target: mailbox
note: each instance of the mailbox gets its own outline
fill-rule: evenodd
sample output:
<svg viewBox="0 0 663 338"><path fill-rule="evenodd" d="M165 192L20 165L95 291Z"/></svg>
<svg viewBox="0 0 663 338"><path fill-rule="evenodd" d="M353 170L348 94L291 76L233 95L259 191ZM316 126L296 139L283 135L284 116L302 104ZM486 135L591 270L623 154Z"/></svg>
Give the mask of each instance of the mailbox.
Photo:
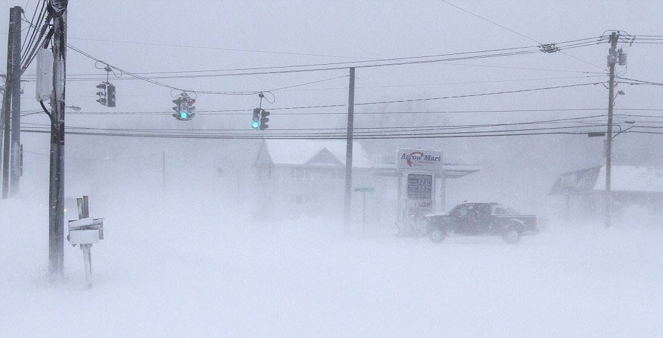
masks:
<svg viewBox="0 0 663 338"><path fill-rule="evenodd" d="M79 219L68 221L68 228L69 232L67 238L72 246L79 245L83 253L84 263L88 287L92 287L92 274L91 251L92 244L97 243L103 239L103 218L93 218L89 217L88 197L84 196L81 198L77 198L78 213Z"/></svg>
<svg viewBox="0 0 663 338"><path fill-rule="evenodd" d="M83 244L91 244L96 243L103 239L103 218L99 218L95 219L91 218L84 218L77 220L72 220L68 221L68 227L69 233L67 238L72 245Z"/></svg>

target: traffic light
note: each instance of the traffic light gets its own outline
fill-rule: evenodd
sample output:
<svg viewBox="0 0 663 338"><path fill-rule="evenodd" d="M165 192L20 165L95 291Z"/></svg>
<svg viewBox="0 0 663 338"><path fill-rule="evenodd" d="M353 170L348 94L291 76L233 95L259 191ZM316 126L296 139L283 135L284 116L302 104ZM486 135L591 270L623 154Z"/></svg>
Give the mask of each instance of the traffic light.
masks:
<svg viewBox="0 0 663 338"><path fill-rule="evenodd" d="M98 90L97 94L99 98L96 101L105 106L107 104L107 100L106 89L107 87L105 82L102 82L102 83L96 86L96 88L98 88L99 92Z"/></svg>
<svg viewBox="0 0 663 338"><path fill-rule="evenodd" d="M174 107L171 108L176 112L172 115L172 116L178 119L178 120L180 119L181 105L182 102L181 97L178 97L178 98L172 101L175 105Z"/></svg>
<svg viewBox="0 0 663 338"><path fill-rule="evenodd" d="M186 103L187 119L190 119L194 117L195 115L194 111L196 107L192 105L195 103L195 100L187 97Z"/></svg>
<svg viewBox="0 0 663 338"><path fill-rule="evenodd" d="M179 118L181 120L188 120L189 118L189 113L185 105L180 111Z"/></svg>
<svg viewBox="0 0 663 338"><path fill-rule="evenodd" d="M260 123L260 130L264 130L268 128L267 122L269 122L269 118L268 117L270 114L270 112L263 110L262 109L260 116L261 114Z"/></svg>
<svg viewBox="0 0 663 338"><path fill-rule="evenodd" d="M259 108L255 108L253 111L253 116L252 129L258 129L260 126L260 115L261 109Z"/></svg>
<svg viewBox="0 0 663 338"><path fill-rule="evenodd" d="M191 105L196 102L185 94L181 94L178 98L172 101L176 105L172 109L176 112L172 116L181 121L189 121L196 114L192 112L195 110L195 106Z"/></svg>
<svg viewBox="0 0 663 338"><path fill-rule="evenodd" d="M106 98L107 106L110 107L115 107L116 105L116 90L114 85L109 83L108 82L106 89Z"/></svg>

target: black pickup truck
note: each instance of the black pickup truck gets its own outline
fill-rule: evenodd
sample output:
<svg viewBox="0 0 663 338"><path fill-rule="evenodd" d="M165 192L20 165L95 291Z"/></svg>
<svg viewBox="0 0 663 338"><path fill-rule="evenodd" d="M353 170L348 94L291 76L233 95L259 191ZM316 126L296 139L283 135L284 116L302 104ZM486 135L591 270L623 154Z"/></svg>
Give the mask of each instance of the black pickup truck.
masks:
<svg viewBox="0 0 663 338"><path fill-rule="evenodd" d="M537 218L533 215L521 215L510 208L502 206L497 203L464 203L455 207L447 214L434 214L426 216L426 226L430 240L434 242L440 242L444 240L449 233L453 233L463 235L487 235L500 236L508 243L518 243L523 234L538 232L537 225Z"/></svg>

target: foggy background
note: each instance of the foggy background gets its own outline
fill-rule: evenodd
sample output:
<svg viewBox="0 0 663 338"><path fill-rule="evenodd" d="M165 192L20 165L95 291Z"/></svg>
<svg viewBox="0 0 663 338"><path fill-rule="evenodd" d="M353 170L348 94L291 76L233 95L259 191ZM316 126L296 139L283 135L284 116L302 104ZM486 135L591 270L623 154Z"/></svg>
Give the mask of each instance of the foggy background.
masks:
<svg viewBox="0 0 663 338"><path fill-rule="evenodd" d="M307 2L287 1L261 2L197 1L182 3L75 1L69 7L68 42L107 63L135 73L245 68L389 58L539 45L533 41L439 1L395 2ZM449 198L453 200L500 200L537 213L558 174L604 164L602 138L557 135L523 137L362 141L371 156L392 155L397 147L417 147L442 150L448 158L482 166L481 172L449 183ZM484 93L603 81L608 45L604 44L561 52L404 66L357 69L356 103ZM109 175L97 192L123 188L122 180L143 182L132 188L153 191L160 183L162 153L166 151L168 184L191 180L207 185L217 166L229 174L251 166L259 141L208 141L147 139L70 135L67 139L67 189L71 191L91 189L80 182L87 176ZM170 90L125 76L110 79L117 87L117 108L107 108L96 103L96 85L105 79L105 72L95 68L95 62L71 50L68 54L67 105L81 107L83 115L72 111L67 116L67 127L186 129L247 129L251 109L258 105L258 95L198 95L197 114L193 121L182 122L172 119ZM356 115L355 128L391 125L455 125L485 123L507 123L598 115L605 111L579 111L586 108L607 109L607 90L601 85L526 93L372 106L357 106L356 113L380 111L452 111L572 109L554 112L452 113L393 116ZM632 35L653 34L661 27L654 15L663 5L658 2L520 2L470 2L464 7L543 44L599 36L609 29L623 29ZM274 91L275 104L263 103L264 108L336 104L347 104L348 80L347 70L267 75L157 79L168 84L199 91L256 92L329 79L322 83ZM324 109L285 111L272 110L270 128L344 128L346 107ZM661 165L661 153L656 151L657 136L621 134L614 142L614 165ZM24 134L26 189L46 197L48 135ZM659 45L635 45L624 48L629 57L628 67L617 67L627 77L654 81L660 73ZM616 100L616 114L620 108L660 109L658 87L621 85L616 88L627 93ZM23 111L39 111L38 103L31 99L34 82L24 83ZM24 126L47 123L44 113L23 117ZM203 112L243 108L244 113ZM35 2L25 9L29 15ZM90 116L84 112L106 112ZM309 115L318 112L338 115Z"/></svg>
<svg viewBox="0 0 663 338"><path fill-rule="evenodd" d="M92 216L105 218L108 238L93 248L96 289L84 291L79 249L65 244L65 287L50 286L44 276L47 254L49 134L23 132L24 168L19 198L0 204L3 239L0 243L0 336L148 336L459 336L571 336L660 337L663 294L659 285L663 272L659 229L637 217L609 231L573 221L560 222L565 201L548 193L561 173L605 165L603 138L590 138L585 134L470 138L359 140L371 160L395 156L397 147L442 150L445 161L481 167L479 172L447 182L447 210L462 201L499 202L540 218L548 231L511 248L491 240L452 239L441 247L415 239L396 240L394 220L375 217L396 212L369 195L369 236L360 236L361 199L354 193L352 235L343 237L338 219L312 214L292 219L258 217L260 189L253 171L261 140L150 138L66 135L66 201L89 194ZM240 69L359 61L525 47L602 36L606 31L619 30L634 35L661 35L662 1L451 1L472 14L441 1L70 1L68 8L68 43L109 64L181 89L242 93L271 92L261 106L271 112L268 131L252 131L266 136L281 129L346 128L349 70L234 76ZM610 45L602 43L566 51L459 61L356 69L355 127L498 124L607 115L608 98L606 57ZM258 95L197 94L195 118L185 123L172 118L172 91L118 72L109 79L117 88L117 106L111 109L97 104L96 87L107 75L94 60L68 49L66 105L82 108L79 112L67 109L66 124L73 132L86 129L225 130L250 132L251 112L259 103ZM614 123L656 126L663 104L660 86L618 84L615 114L641 114L655 117L618 117ZM663 166L662 135L623 133L613 140L613 165ZM662 45L619 44L628 55L628 66L616 66L619 76L660 83L663 78ZM23 76L22 129L42 130L49 120L34 99L34 64ZM580 84L593 85L499 95L371 105L363 103L478 94ZM22 5L28 21L39 1L0 1L0 10ZM77 324L66 312L85 313L90 309L104 315ZM0 46L6 46L8 13L0 14ZM440 112L432 114L367 114L368 112ZM330 108L281 109L324 105L344 105ZM5 73L6 53L0 51L0 65ZM606 116L590 120L605 126Z"/></svg>

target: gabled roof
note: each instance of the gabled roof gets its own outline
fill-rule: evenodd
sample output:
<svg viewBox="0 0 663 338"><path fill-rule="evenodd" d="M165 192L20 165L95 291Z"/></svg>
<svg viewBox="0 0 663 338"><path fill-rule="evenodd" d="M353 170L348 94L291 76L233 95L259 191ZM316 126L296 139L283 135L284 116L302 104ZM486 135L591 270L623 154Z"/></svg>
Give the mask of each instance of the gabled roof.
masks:
<svg viewBox="0 0 663 338"><path fill-rule="evenodd" d="M263 140L255 164L258 167L276 165L285 165L306 166L339 167L345 166L346 154L346 141L328 140ZM372 162L368 157L362 146L357 142L353 142L353 167L360 168L372 168Z"/></svg>
<svg viewBox="0 0 663 338"><path fill-rule="evenodd" d="M663 167L629 166L612 166L611 175L611 191L651 193L663 193ZM557 180L550 192L551 195L562 194L572 194L605 191L606 170L604 166L602 167L596 167L562 174Z"/></svg>

